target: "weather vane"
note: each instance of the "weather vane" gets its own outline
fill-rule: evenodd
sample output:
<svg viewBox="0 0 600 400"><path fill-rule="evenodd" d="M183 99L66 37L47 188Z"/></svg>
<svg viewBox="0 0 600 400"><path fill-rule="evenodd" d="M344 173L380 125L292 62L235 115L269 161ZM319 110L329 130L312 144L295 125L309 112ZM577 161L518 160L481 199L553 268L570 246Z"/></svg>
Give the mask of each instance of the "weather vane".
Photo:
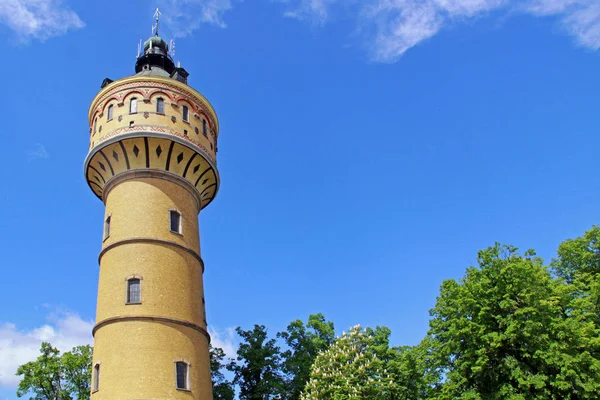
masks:
<svg viewBox="0 0 600 400"><path fill-rule="evenodd" d="M152 28L152 33L156 32L156 36L160 35L159 34L158 30L159 26L159 17L161 14L158 8L157 8L154 14L155 20L155 24Z"/></svg>

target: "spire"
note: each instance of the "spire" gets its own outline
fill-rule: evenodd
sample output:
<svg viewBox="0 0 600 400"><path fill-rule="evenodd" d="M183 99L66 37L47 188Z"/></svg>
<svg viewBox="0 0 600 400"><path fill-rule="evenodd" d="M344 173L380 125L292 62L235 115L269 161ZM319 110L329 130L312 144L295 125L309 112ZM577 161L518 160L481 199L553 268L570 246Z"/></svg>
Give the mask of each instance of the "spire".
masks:
<svg viewBox="0 0 600 400"><path fill-rule="evenodd" d="M156 10L153 16L155 17L155 24L152 29L153 33L155 33L155 36L159 37L159 18L161 14L158 8L156 8Z"/></svg>

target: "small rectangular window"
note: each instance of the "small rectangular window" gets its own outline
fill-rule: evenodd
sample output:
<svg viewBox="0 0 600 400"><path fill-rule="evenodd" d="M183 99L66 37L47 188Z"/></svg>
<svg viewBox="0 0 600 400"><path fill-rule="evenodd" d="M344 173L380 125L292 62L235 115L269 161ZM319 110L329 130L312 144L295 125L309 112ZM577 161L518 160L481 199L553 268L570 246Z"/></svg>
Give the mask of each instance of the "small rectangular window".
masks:
<svg viewBox="0 0 600 400"><path fill-rule="evenodd" d="M189 120L188 115L189 117L189 112L188 107L184 105L183 107L182 105L182 117L183 121L188 122Z"/></svg>
<svg viewBox="0 0 600 400"><path fill-rule="evenodd" d="M141 283L140 279L132 278L127 281L127 303L132 304L141 303Z"/></svg>
<svg viewBox="0 0 600 400"><path fill-rule="evenodd" d="M130 114L134 114L137 113L137 98L132 98L130 101Z"/></svg>
<svg viewBox="0 0 600 400"><path fill-rule="evenodd" d="M100 364L96 364L94 367L93 380L93 386L92 390L94 391L98 391L99 389L100 369Z"/></svg>
<svg viewBox="0 0 600 400"><path fill-rule="evenodd" d="M110 214L106 219L105 221L104 228L104 239L107 239L110 235L111 216Z"/></svg>
<svg viewBox="0 0 600 400"><path fill-rule="evenodd" d="M189 378L188 380L189 366L184 362L176 362L176 381L177 389L189 390Z"/></svg>
<svg viewBox="0 0 600 400"><path fill-rule="evenodd" d="M170 210L170 230L177 233L181 234L181 215L178 211L174 210Z"/></svg>
<svg viewBox="0 0 600 400"><path fill-rule="evenodd" d="M113 119L113 104L109 105L107 112L107 121L109 121Z"/></svg>
<svg viewBox="0 0 600 400"><path fill-rule="evenodd" d="M203 119L202 124L203 122L203 134L206 138L207 136L207 127L206 120Z"/></svg>
<svg viewBox="0 0 600 400"><path fill-rule="evenodd" d="M164 99L162 98L158 98L157 100L156 111L157 113L164 114Z"/></svg>

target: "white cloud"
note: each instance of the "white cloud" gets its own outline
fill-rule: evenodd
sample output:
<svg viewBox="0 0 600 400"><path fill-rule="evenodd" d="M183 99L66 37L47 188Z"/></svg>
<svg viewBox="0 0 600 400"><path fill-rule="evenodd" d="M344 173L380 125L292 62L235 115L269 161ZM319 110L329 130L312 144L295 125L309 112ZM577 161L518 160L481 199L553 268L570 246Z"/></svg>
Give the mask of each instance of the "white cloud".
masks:
<svg viewBox="0 0 600 400"><path fill-rule="evenodd" d="M233 7L231 0L158 0L160 6L162 15L166 21L166 25L171 34L175 37L184 37L189 35L195 30L199 28L201 24L211 24L223 28L227 26L223 18L224 14Z"/></svg>
<svg viewBox="0 0 600 400"><path fill-rule="evenodd" d="M72 29L77 29L86 26L76 13L63 5L61 0L0 0L0 23L5 24L15 32L19 38L25 41L32 39L42 40L61 35Z"/></svg>
<svg viewBox="0 0 600 400"><path fill-rule="evenodd" d="M20 380L15 374L18 366L36 359L39 355L40 346L43 341L49 342L61 351L68 351L79 345L92 344L92 338L91 332L93 325L93 321L87 321L82 319L76 314L60 311L48 316L48 323L28 331L24 330L19 330L15 324L11 323L0 324L0 387L15 387Z"/></svg>
<svg viewBox="0 0 600 400"><path fill-rule="evenodd" d="M284 16L302 20L308 21L317 25L321 25L325 23L329 15L329 7L338 0L280 0L278 1L287 4L287 9L284 13Z"/></svg>
<svg viewBox="0 0 600 400"><path fill-rule="evenodd" d="M372 59L381 62L395 62L408 50L436 34L445 27L469 18L474 18L495 10L507 10L541 16L556 16L568 34L574 37L580 45L596 50L600 48L600 5L597 0L377 0L363 8L364 23L370 24L375 33L370 37L369 46Z"/></svg>
<svg viewBox="0 0 600 400"><path fill-rule="evenodd" d="M567 33L574 37L579 45L595 50L600 49L600 3L596 0L532 0L525 10L537 16L555 16L559 17L561 25Z"/></svg>
<svg viewBox="0 0 600 400"><path fill-rule="evenodd" d="M27 154L29 161L32 161L38 159L45 159L49 158L49 154L44 145L40 144L41 143L36 143L34 148L33 149L28 151Z"/></svg>
<svg viewBox="0 0 600 400"><path fill-rule="evenodd" d="M237 355L238 340L236 335L235 328L227 328L224 330L217 330L210 327L209 326L208 330L211 337L211 343L213 347L222 348L228 358L235 358Z"/></svg>
<svg viewBox="0 0 600 400"><path fill-rule="evenodd" d="M284 15L319 25L325 24L331 12L331 6L335 3L353 4L359 21L359 30L363 35L371 59L378 62L395 62L408 50L434 36L446 27L499 10L528 14L540 17L553 16L558 18L561 25L568 34L574 37L578 44L596 50L600 48L600 0L363 0L358 2L349 0L272 0L288 5Z"/></svg>

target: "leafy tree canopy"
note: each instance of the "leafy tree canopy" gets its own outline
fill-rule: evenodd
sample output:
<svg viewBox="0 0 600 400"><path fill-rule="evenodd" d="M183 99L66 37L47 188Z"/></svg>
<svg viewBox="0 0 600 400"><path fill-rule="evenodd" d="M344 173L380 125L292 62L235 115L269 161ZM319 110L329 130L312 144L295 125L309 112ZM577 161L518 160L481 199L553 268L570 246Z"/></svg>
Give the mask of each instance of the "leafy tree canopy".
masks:
<svg viewBox="0 0 600 400"><path fill-rule="evenodd" d="M252 330L244 331L239 327L235 330L242 339L237 352L237 362L233 361L226 368L234 373L233 383L238 385L240 390L239 400L262 400L273 399L281 393L283 384L280 368L281 358L281 353L275 339L268 339L267 330L264 325L255 325Z"/></svg>
<svg viewBox="0 0 600 400"><path fill-rule="evenodd" d="M288 347L288 349L282 353L283 359L282 369L286 376L286 380L284 388L285 392L284 397L288 400L298 400L309 378L311 366L319 353L324 351L335 341L334 323L327 321L321 313L315 314L309 316L306 326L301 320L297 320L290 323L285 332L278 333L277 336L283 339Z"/></svg>
<svg viewBox="0 0 600 400"><path fill-rule="evenodd" d="M393 399L396 388L391 375L385 368L385 362L378 358L376 349L377 341L373 330L367 331L358 326L356 326L336 340L328 349L317 356L311 370L310 378L301 397L304 400L326 400Z"/></svg>
<svg viewBox="0 0 600 400"><path fill-rule="evenodd" d="M570 287L554 279L542 262L531 250L520 256L515 247L498 245L479 252L477 267L468 268L465 276L461 281L449 280L444 282L435 307L431 312L429 337L431 356L438 371L445 376L438 399L454 399L458 397L469 399L595 399L600 390L598 348L593 322L583 319L581 305L574 302Z"/></svg>
<svg viewBox="0 0 600 400"><path fill-rule="evenodd" d="M22 377L17 390L17 396L22 397L28 394L32 394L31 400L56 400L89 399L92 357L92 348L88 346L79 346L61 356L59 351L48 343L44 342L41 346L40 355L36 361L29 362L18 367L16 375Z"/></svg>

